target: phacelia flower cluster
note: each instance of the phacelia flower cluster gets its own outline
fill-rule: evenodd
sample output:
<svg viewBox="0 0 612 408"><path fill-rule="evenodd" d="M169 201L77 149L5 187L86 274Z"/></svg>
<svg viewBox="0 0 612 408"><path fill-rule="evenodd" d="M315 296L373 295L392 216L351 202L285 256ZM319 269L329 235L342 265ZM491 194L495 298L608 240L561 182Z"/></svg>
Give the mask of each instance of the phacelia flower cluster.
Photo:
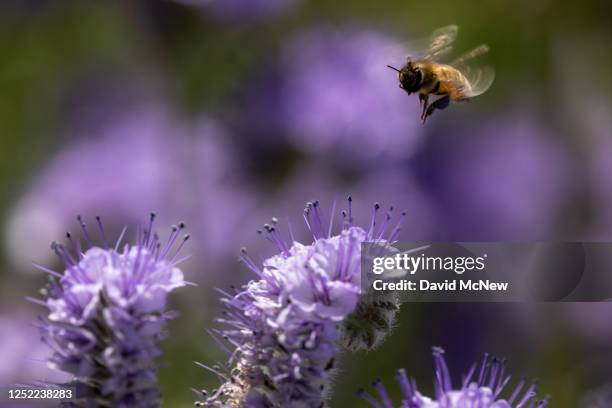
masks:
<svg viewBox="0 0 612 408"><path fill-rule="evenodd" d="M114 247L109 246L99 216L97 220L102 245L96 247L84 222L78 218L88 249L83 249L78 239L67 233L68 246L55 242L52 247L65 267L63 274L41 266L37 267L50 275L50 284L43 291L46 298L42 300L31 300L48 308L48 315L40 319L41 338L54 350L49 365L74 376L70 384L76 387L77 400L72 406L83 407L105 406L112 407L153 407L160 406L157 375L156 359L160 354L157 343L165 337L164 329L166 321L175 315L166 310L166 297L171 291L186 284L182 273L176 266L178 255L189 236L179 237L185 225L174 227L167 241L163 244L153 230L155 215L152 214L147 228L139 231L135 245L126 244L119 250L126 228L122 232Z"/></svg>
<svg viewBox="0 0 612 408"><path fill-rule="evenodd" d="M375 205L371 223L364 229L354 224L350 197L347 211L343 211L343 225L338 235L332 235L333 221L325 222L318 202L308 203L304 212L305 222L314 239L310 244L303 244L292 239L288 243L278 230L276 218L264 228L265 236L278 247L279 254L265 260L260 268L243 250L242 261L259 277L231 293L222 291L222 301L227 308L219 322L225 325L224 329L210 332L213 337L226 339L218 343L228 352L229 360L225 366L207 367L221 378L222 386L210 393L198 391L200 401L196 405L220 407L319 407L324 404L327 393L327 383L333 373L337 354L345 334L360 337L360 328L368 325L355 314L359 309L375 314L376 306L361 305L360 267L362 243L390 244L394 242L399 234L401 220L393 227L389 213L378 226L376 216L381 206ZM342 326L351 316L352 328L346 331ZM377 338L367 327L365 338ZM379 312L385 316L392 306ZM379 322L389 317L380 317Z"/></svg>
<svg viewBox="0 0 612 408"><path fill-rule="evenodd" d="M506 375L505 361L485 355L480 367L475 362L463 378L460 389L453 388L450 372L444 357L444 350L434 346L433 353L435 364L435 398L426 397L419 392L414 379L409 379L404 369L398 370L396 378L401 388L404 398L398 407L405 408L465 408L469 407L488 408L544 408L548 403L548 397L539 401L536 397L536 381L528 385L523 378L505 400L501 395L510 380L510 376ZM359 390L358 395L369 402L375 408L394 408L393 403L381 380L377 379L373 384L378 394L378 399L363 390Z"/></svg>

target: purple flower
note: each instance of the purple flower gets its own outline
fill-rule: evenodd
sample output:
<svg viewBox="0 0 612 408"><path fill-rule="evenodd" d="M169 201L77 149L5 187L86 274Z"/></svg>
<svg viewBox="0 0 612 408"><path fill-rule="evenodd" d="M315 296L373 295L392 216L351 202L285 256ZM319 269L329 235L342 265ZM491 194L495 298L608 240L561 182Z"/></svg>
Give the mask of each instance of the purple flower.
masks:
<svg viewBox="0 0 612 408"><path fill-rule="evenodd" d="M180 147L182 140L167 113L158 106L140 106L115 116L112 122L100 124L96 127L83 125L75 132L77 140L60 150L33 181L32 186L16 204L8 224L9 250L13 262L24 269L32 259L40 263L50 262L48 251L44 250L48 243L68 228L75 213L85 211L100 214L107 220L107 225L115 221L119 225L134 222L153 208L168 213L172 213L169 197L173 194L168 186L178 185L183 175L178 164L182 159ZM28 233L32 228L36 228L37 234Z"/></svg>
<svg viewBox="0 0 612 408"><path fill-rule="evenodd" d="M260 206L250 218L257 220L248 227L255 229L269 218L271 212L279 214L290 214L303 205L304 197L316 197L321 202L329 202L340 201L349 194L355 197L366 197L367 200L355 200L352 205L356 219L364 219L371 213L371 202L378 200L382 202L397 203L399 208L405 209L410 226L402 231L403 240L425 241L434 239L434 214L432 204L416 183L410 173L395 163L388 165L381 164L369 170L362 177L348 178L343 177L326 161L310 161L296 167L274 191L267 192L260 200ZM240 244L248 247L251 252L269 254L267 243L252 234L253 238L245 237ZM310 237L306 230L297 228L293 231L295 241L308 242ZM283 217L280 221L294 224L302 221L296 217Z"/></svg>
<svg viewBox="0 0 612 408"><path fill-rule="evenodd" d="M45 250L47 243L63 232L70 224L75 213L85 211L102 215L108 228L119 230L121 225L136 222L142 214L156 208L165 216L157 221L162 225L170 225L172 219L187 214L200 238L201 247L195 252L194 261L205 258L207 263L216 262L225 257L234 259L235 247L229 243L253 204L249 189L238 181L230 167L235 160L226 142L229 137L213 119L203 117L191 122L179 120L159 104L145 104L136 102L135 106L119 104L123 111L112 115L112 122L101 120L80 124L75 132L76 140L60 150L35 178L30 189L18 200L9 218L6 231L9 257L19 270L28 270L32 259L39 263L50 263L50 253ZM215 222L219 217L228 218L226 223ZM37 234L28 233L36 228Z"/></svg>
<svg viewBox="0 0 612 408"><path fill-rule="evenodd" d="M13 310L10 315L6 314L0 315L0 359L2 363L0 367L0 386L9 386L20 383L27 383L34 378L46 382L66 381L66 376L55 370L50 370L46 363L50 353L49 347L40 342L37 328L32 325L33 316L29 311Z"/></svg>
<svg viewBox="0 0 612 408"><path fill-rule="evenodd" d="M196 260L209 263L222 261L225 257L232 263L236 255L235 236L244 231L244 224L257 203L254 192L241 178L236 168L236 158L227 142L230 137L215 121L205 117L194 124L193 129L196 136L187 147L189 151L185 162L190 164L185 169L183 179L191 182L181 184L185 190L180 192L189 202L184 212L190 215L190 229L194 228L202 244L197 249ZM221 217L225 222L218 222Z"/></svg>
<svg viewBox="0 0 612 408"><path fill-rule="evenodd" d="M167 241L163 244L153 229L154 213L147 228L139 232L135 245L126 244L120 250L123 232L113 247L109 246L102 224L97 216L101 246L94 246L89 230L78 217L88 249L84 249L77 238L67 233L69 247L54 242L53 248L66 270L61 274L41 266L37 267L49 274L51 278L44 301L31 300L48 308L48 315L41 318L41 333L43 341L51 347L53 354L49 361L50 366L73 375L71 384L76 385L79 400L78 406L150 407L160 405L155 362L160 353L157 345L165 336L164 329L166 321L175 315L165 310L168 292L185 285L182 272L176 267L177 257L188 237L178 238L184 226L174 227Z"/></svg>
<svg viewBox="0 0 612 408"><path fill-rule="evenodd" d="M563 315L567 320L568 324L573 331L593 343L597 343L608 344L612 338L612 325L610 325L610 317L612 313L612 303L609 299L598 302L573 302L563 303L564 312ZM606 282L601 282L602 287L610 284Z"/></svg>
<svg viewBox="0 0 612 408"><path fill-rule="evenodd" d="M505 399L500 397L510 380L510 376L506 376L505 361L489 357L486 353L480 368L474 362L467 375L463 377L460 389L453 388L450 372L444 357L444 351L440 348L434 346L433 353L436 368L435 377L435 398L426 397L419 392L414 379L409 379L403 369L398 370L396 378L404 395L400 407L405 408L461 408L468 407L491 408L542 408L548 404L548 398L539 401L535 399L536 393L536 381L527 386L525 380L521 380L510 395ZM393 408L394 406L381 380L377 379L373 384L378 394L378 399L362 389L358 392L359 396L366 400L375 408Z"/></svg>
<svg viewBox="0 0 612 408"><path fill-rule="evenodd" d="M598 240L608 240L612 235L612 183L608 175L612 169L612 142L609 136L612 132L612 123L608 123L610 116L609 112L612 110L608 110L606 115L601 115L596 123L603 128L593 139L593 148L590 159L588 160L589 166L590 187L595 216L592 228L591 239Z"/></svg>
<svg viewBox="0 0 612 408"><path fill-rule="evenodd" d="M282 105L285 111L285 120L295 145L302 150L313 153L332 152L359 158L374 157L382 153L398 156L407 156L412 152L422 132L419 120L418 103L406 97L405 93L398 89L397 76L385 66L394 62L397 41L376 31L360 31L348 28L342 29L329 28L304 33L289 43L284 54L284 64L282 72L286 73L282 94Z"/></svg>
<svg viewBox="0 0 612 408"><path fill-rule="evenodd" d="M231 293L222 291L222 301L226 306L225 316L218 320L228 328L213 331L213 337L221 336L229 342L229 348L220 342L229 355L227 366L211 369L224 382L212 396L203 391L199 392L201 406L234 407L318 407L325 401L327 383L332 374L343 333L342 324L358 310L361 292L360 279L361 244L368 241L385 244L394 242L399 233L399 223L393 227L389 213L378 226L375 215L381 208L376 204L371 222L366 229L354 225L352 205L349 197L347 212L343 212L342 230L336 235L331 234L333 221L325 221L318 202L308 203L304 212L304 220L315 241L308 244L285 240L279 230L275 219L264 227L266 238L275 244L279 253L263 261L261 268L244 251L242 261L260 278Z"/></svg>
<svg viewBox="0 0 612 408"><path fill-rule="evenodd" d="M543 127L528 114L519 114L490 120L480 124L453 124L452 128L435 130L417 161L417 171L424 187L429 190L439 204L440 225L450 229L452 234L463 239L479 240L494 239L543 239L547 237L566 198L571 184L571 164L567 152L556 136Z"/></svg>

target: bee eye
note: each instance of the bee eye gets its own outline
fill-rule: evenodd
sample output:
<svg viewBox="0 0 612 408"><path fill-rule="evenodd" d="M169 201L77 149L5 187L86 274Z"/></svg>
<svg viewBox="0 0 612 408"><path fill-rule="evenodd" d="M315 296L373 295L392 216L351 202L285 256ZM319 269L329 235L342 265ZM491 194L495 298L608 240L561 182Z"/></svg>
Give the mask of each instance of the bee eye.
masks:
<svg viewBox="0 0 612 408"><path fill-rule="evenodd" d="M415 84L420 84L422 79L422 74L420 70L421 69L416 68L414 71L414 80Z"/></svg>

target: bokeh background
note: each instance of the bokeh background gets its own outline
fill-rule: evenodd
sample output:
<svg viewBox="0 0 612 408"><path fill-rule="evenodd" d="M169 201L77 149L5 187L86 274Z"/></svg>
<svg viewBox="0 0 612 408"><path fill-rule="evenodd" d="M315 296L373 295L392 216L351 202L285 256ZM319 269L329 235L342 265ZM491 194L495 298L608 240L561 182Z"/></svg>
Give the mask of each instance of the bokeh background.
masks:
<svg viewBox="0 0 612 408"><path fill-rule="evenodd" d="M394 0L386 2L302 0L80 1L4 0L0 12L0 383L55 378L40 361L47 353L30 323L40 311L23 300L44 284L46 278L32 268L32 261L57 267L48 243L77 228L75 217L101 215L113 233L146 220L149 211L156 210L164 228L183 219L193 237L188 250L193 256L183 266L188 279L199 284L174 294L173 305L182 315L171 324L161 371L165 406L192 406L191 387L213 387L217 380L191 361L215 362L223 355L205 334L219 308L213 288L243 283L252 278L236 260L242 245L265 258L273 250L255 231L274 215L299 231L304 202L317 198L330 207L352 193L365 220L373 201L406 209L409 215L401 239L498 240L610 240L612 236L612 24L612 4L606 1L496 0L475 2ZM511 372L540 378L542 394L552 394L554 407L578 407L582 398L612 380L612 303L574 304L418 304L405 304L393 335L378 350L362 355L344 355L330 406L366 406L354 393L380 375L394 396L400 395L393 381L394 369L404 366L427 392L432 389L433 367L429 352L432 345L445 347L456 378L486 351L508 358ZM492 51L484 60L498 72L494 86L480 98L433 115L425 127L418 122L418 100L398 90L396 76L384 66L394 60L398 46L427 36L434 28L453 23L461 27L457 50L488 42Z"/></svg>

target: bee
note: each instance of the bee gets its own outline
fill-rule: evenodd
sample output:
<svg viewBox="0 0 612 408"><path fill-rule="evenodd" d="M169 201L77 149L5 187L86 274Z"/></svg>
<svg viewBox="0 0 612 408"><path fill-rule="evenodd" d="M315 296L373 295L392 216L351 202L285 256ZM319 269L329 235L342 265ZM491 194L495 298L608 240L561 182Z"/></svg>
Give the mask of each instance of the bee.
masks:
<svg viewBox="0 0 612 408"><path fill-rule="evenodd" d="M475 58L487 53L490 48L486 45L481 45L469 51L462 56L447 64L437 62L440 57L450 52L458 32L458 26L450 25L438 29L433 32L430 38L428 50L424 57L413 60L411 56L407 56L405 65L400 69L386 65L398 73L399 87L409 94L418 92L420 105L422 109L421 119L424 124L428 117L432 115L435 110L442 110L449 106L450 102L464 102L485 92L491 85L495 76L493 69L489 67L474 68L467 64ZM429 99L430 95L441 96L430 104Z"/></svg>

